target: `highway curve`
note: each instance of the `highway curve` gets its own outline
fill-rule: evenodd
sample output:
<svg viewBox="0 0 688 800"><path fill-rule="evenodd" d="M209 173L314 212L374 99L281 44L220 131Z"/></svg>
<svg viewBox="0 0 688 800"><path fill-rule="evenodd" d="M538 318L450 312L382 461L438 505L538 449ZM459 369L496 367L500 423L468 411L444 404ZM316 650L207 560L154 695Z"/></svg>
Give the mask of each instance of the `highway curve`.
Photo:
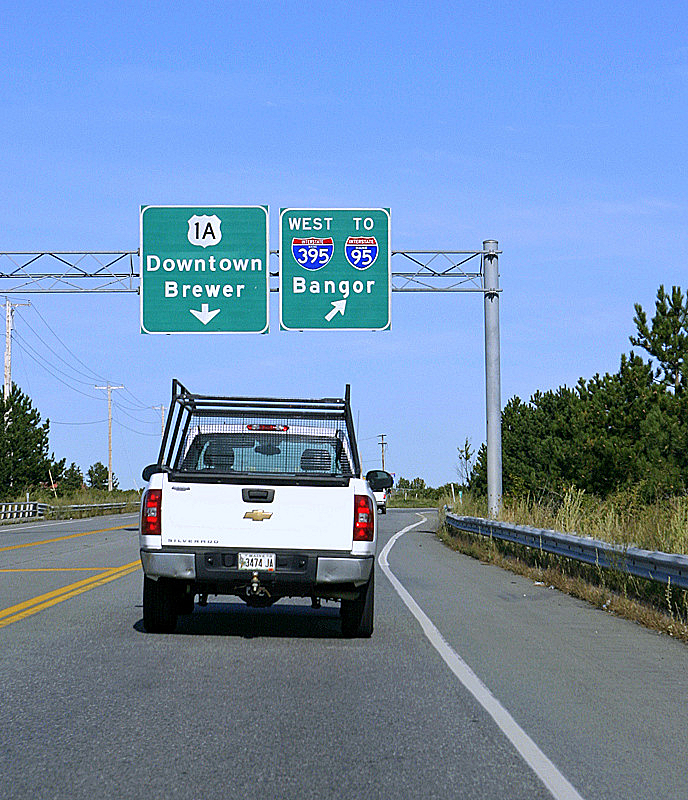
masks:
<svg viewBox="0 0 688 800"><path fill-rule="evenodd" d="M449 551L434 535L435 513L391 510L381 520L380 554L393 536L406 529L385 553L376 575L376 628L371 640L348 640L341 637L337 605L330 603L315 611L304 601L282 601L266 611L252 610L233 598L212 598L208 606L181 620L175 635L149 635L141 627L141 581L134 516L54 523L42 522L0 528L1 798L9 798L287 798L490 798L645 799L688 797L688 745L684 734L686 647L517 576Z"/></svg>

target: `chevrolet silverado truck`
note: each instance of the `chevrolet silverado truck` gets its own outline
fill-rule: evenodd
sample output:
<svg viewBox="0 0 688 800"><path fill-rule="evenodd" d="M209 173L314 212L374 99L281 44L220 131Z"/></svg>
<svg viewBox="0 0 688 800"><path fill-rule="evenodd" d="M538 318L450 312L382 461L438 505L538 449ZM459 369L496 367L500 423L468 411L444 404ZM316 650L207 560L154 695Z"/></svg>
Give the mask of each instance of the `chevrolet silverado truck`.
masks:
<svg viewBox="0 0 688 800"><path fill-rule="evenodd" d="M315 609L323 599L339 601L342 631L346 637L368 637L373 633L375 560L377 537L376 491L392 486L392 476L378 469L362 476L347 385L344 399L311 400L193 395L175 378L172 385L172 398L157 462L142 470L148 485L142 497L140 524L140 554L144 573L143 620L147 632L174 632L179 616L193 613L196 604L207 605L209 595L236 595L252 607L267 607L285 597L310 598Z"/></svg>

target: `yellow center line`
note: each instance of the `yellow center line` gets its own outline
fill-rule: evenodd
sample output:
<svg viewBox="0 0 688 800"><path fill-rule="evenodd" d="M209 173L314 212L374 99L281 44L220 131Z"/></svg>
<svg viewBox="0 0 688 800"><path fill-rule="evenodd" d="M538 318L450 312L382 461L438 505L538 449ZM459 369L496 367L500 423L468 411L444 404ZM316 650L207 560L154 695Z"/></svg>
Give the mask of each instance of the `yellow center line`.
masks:
<svg viewBox="0 0 688 800"><path fill-rule="evenodd" d="M97 530L83 532L51 539L34 542L7 546L0 548L0 552L4 552L19 549L69 540L75 538L107 532L122 530L131 527L131 524L121 526Z"/></svg>
<svg viewBox="0 0 688 800"><path fill-rule="evenodd" d="M114 568L107 569L101 574L84 579L61 588L36 597L0 611L0 627L6 626L73 597L109 582L130 574L140 567L140 561L136 561Z"/></svg>

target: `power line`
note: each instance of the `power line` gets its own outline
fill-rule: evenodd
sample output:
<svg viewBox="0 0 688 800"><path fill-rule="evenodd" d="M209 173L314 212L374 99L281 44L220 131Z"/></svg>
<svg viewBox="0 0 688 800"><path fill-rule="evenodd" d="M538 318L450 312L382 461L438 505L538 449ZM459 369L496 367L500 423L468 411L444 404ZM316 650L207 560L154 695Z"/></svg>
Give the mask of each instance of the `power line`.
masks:
<svg viewBox="0 0 688 800"><path fill-rule="evenodd" d="M144 419L133 414L128 411L126 406L124 406L120 403L118 403L114 397L113 402L118 410L124 414L128 417L138 422L145 424L154 424L154 420L150 419ZM153 410L150 406L146 410Z"/></svg>
<svg viewBox="0 0 688 800"><path fill-rule="evenodd" d="M85 381L70 374L61 369L56 365L49 361L32 346L19 332L15 330L14 337L21 351L27 355L55 378L74 391L79 391L67 381L71 381L88 386L92 385L89 381ZM154 420L146 420L130 413L127 409L131 407L118 403L119 410L126 415L139 422L146 424L154 424ZM23 320L34 333L37 337L53 354L74 371L77 371L63 359L45 342L41 338L29 324L23 318ZM55 373L58 373L65 377L66 381L60 379ZM93 397L94 400L97 397L86 394L85 396Z"/></svg>
<svg viewBox="0 0 688 800"><path fill-rule="evenodd" d="M158 438L158 434L156 433L145 432L137 430L128 426L119 420L117 418L115 414L113 414L113 421L120 427L125 429L138 435Z"/></svg>
<svg viewBox="0 0 688 800"><path fill-rule="evenodd" d="M81 380L81 379L67 373L51 362L34 348L19 332L15 330L14 335L15 340L19 342L26 348L33 353L35 357L41 361L48 363L50 367L56 372L62 375L66 378L77 383L88 386L92 385L89 381Z"/></svg>
<svg viewBox="0 0 688 800"><path fill-rule="evenodd" d="M59 337L34 305L33 308L36 313L44 324L57 340L75 359L78 362L94 377L107 383L106 379L96 373L75 354Z"/></svg>
<svg viewBox="0 0 688 800"><path fill-rule="evenodd" d="M82 382L86 385L91 385L91 381L93 377L106 383L110 382L109 381L91 369L83 360L79 358L59 336L40 313L36 307L32 306L38 316L49 331L68 353L86 370L86 374L92 376L90 380ZM78 370L65 359L45 341L25 317L21 315L24 322L39 340L43 344L64 364L71 370L79 375L84 376L84 373ZM150 408L145 403L138 398L125 386L124 391L132 398L140 409ZM134 408L136 407L120 403L121 407ZM74 381L79 379L72 378Z"/></svg>
<svg viewBox="0 0 688 800"><path fill-rule="evenodd" d="M60 378L37 357L31 354L28 350L31 349L29 345L23 344L20 336L17 344L24 353L27 356L41 367L60 383L66 386L73 391L92 400L100 399L97 396L89 394L73 386Z"/></svg>
<svg viewBox="0 0 688 800"><path fill-rule="evenodd" d="M101 424L108 421L106 419L89 422L67 422L55 421L50 418L50 425L64 425L73 426L92 425Z"/></svg>
<svg viewBox="0 0 688 800"><path fill-rule="evenodd" d="M125 387L125 392L129 395L143 408L150 408L145 403L138 398L130 391Z"/></svg>
<svg viewBox="0 0 688 800"><path fill-rule="evenodd" d="M76 369L45 341L25 317L24 315L21 315L22 321L43 345L60 361L69 369L82 377L87 377L82 371ZM82 381L77 378L70 376L74 380L87 385L91 385L92 378L88 381Z"/></svg>

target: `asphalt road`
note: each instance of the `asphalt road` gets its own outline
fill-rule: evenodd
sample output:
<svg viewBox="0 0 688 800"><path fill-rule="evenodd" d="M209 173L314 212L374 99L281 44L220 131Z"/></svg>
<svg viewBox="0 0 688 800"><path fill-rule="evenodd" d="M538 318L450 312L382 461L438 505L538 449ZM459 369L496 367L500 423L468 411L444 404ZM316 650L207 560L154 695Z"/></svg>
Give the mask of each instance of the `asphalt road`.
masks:
<svg viewBox="0 0 688 800"><path fill-rule="evenodd" d="M134 516L0 528L0 783L1 798L320 798L509 798L673 798L688 798L686 719L686 647L541 586L449 551L433 536L434 514L392 510L381 518L381 551L394 533L421 522L396 540L386 556L392 576L417 604L415 617L381 568L377 570L375 634L369 641L341 638L337 606L331 602L316 612L305 601L282 601L269 610L253 610L230 598L220 598L181 621L175 635L146 635L141 622L141 581ZM538 766L551 764L563 781L554 796L538 775ZM474 672L494 706L486 710L480 687L466 688L463 668Z"/></svg>

